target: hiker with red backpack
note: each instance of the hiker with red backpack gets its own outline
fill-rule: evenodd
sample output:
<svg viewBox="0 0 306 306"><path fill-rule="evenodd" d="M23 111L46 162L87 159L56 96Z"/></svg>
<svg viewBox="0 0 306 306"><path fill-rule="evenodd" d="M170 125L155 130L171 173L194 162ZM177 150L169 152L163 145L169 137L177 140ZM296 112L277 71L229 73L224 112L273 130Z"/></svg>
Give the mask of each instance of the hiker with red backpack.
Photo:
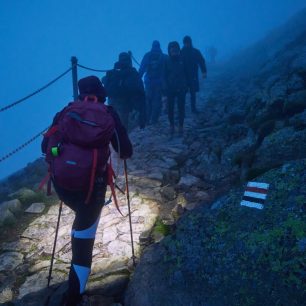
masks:
<svg viewBox="0 0 306 306"><path fill-rule="evenodd" d="M51 127L45 135L42 144L42 150L50 167L50 175L55 189L60 199L75 212L75 218L72 227L71 237L72 251L72 257L68 283L68 288L61 305L69 306L84 305L82 299L91 268L93 246L102 208L105 202L105 195L108 184L112 184L112 170L108 162L110 155L109 143L117 151L121 159L131 158L132 152L132 145L116 111L110 106L105 106L106 93L102 84L96 76L90 76L79 80L79 100L68 104L63 110L56 114Z"/></svg>

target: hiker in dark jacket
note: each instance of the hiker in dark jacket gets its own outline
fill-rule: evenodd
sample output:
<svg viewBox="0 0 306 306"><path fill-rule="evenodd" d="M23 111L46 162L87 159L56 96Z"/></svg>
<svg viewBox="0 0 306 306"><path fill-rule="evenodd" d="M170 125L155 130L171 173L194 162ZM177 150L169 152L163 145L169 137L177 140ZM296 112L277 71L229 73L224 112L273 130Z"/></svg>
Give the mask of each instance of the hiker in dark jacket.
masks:
<svg viewBox="0 0 306 306"><path fill-rule="evenodd" d="M115 108L126 130L129 130L129 118L132 111L135 110L138 114L138 119L140 128L144 128L146 123L145 104L145 95L143 83L136 69L132 67L132 63L130 54L123 52L119 54L119 60L115 64L113 70L108 71L106 75L103 79L103 82L109 98L109 104Z"/></svg>
<svg viewBox="0 0 306 306"><path fill-rule="evenodd" d="M84 305L82 301L85 288L90 272L92 260L92 254L96 232L99 222L101 211L105 201L105 195L107 187L108 173L106 164L97 163L101 166L92 168L96 171L91 174L97 173L93 178L93 188L90 199L87 203L88 192L80 191L72 191L59 186L56 178L52 178L54 187L60 199L75 212L75 218L72 227L71 241L72 247L72 257L68 285L68 290L65 295L61 305L69 306ZM80 95L79 96L79 101L71 103L55 116L51 127L45 136L42 143L42 152L47 155L50 149L51 135L50 131L55 130L55 127L62 122L63 114L67 113L67 109L77 103L86 103L90 104L95 102L100 103L104 103L106 99L106 95L103 85L95 75L81 79L78 83ZM130 158L132 154L132 146L125 129L122 124L116 111L110 106L106 106L106 110L112 119L115 128L110 141L115 151L120 152L120 158L125 159ZM93 124L95 123L83 120L72 113L67 114L82 124ZM100 159L107 160L109 155L108 144L106 144L107 154ZM101 152L102 148L99 147L97 152ZM60 150L59 155L66 153ZM75 151L76 158L79 151Z"/></svg>
<svg viewBox="0 0 306 306"><path fill-rule="evenodd" d="M186 70L186 66L182 58L179 43L175 41L169 43L168 48L168 56L165 62L164 73L164 80L163 84L164 90L167 96L168 104L168 117L170 124L170 136L172 137L175 131L174 114L174 107L176 103L178 109L179 129L179 135L182 136L183 132L183 127L185 115L185 98L187 89Z"/></svg>
<svg viewBox="0 0 306 306"><path fill-rule="evenodd" d="M162 53L159 42L155 40L152 44L152 49L144 55L140 67L139 71L140 77L144 77L146 96L147 122L149 124L157 124L161 112L162 106L162 81L164 64L166 55Z"/></svg>
<svg viewBox="0 0 306 306"><path fill-rule="evenodd" d="M202 74L203 78L206 78L207 72L206 67L205 60L200 51L193 47L191 38L189 36L185 36L183 40L184 46L181 52L183 59L186 64L187 72L187 79L188 91L190 92L191 102L191 109L193 113L197 113L198 111L196 107L196 94L199 90L199 84L198 71L200 67Z"/></svg>

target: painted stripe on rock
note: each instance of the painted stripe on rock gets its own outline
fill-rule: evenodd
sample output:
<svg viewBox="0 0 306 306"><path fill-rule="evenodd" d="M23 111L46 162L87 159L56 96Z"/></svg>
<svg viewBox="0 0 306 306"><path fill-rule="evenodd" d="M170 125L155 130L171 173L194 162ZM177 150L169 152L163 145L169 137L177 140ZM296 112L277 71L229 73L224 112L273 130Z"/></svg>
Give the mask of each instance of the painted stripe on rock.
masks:
<svg viewBox="0 0 306 306"><path fill-rule="evenodd" d="M264 189L268 189L269 188L269 184L265 183L253 182L248 182L247 187L255 187Z"/></svg>
<svg viewBox="0 0 306 306"><path fill-rule="evenodd" d="M258 193L267 194L268 190L267 189L252 187L246 187L246 191L254 192Z"/></svg>
<svg viewBox="0 0 306 306"><path fill-rule="evenodd" d="M267 195L265 194L257 193L246 191L244 194L244 196L256 198L261 199L266 199Z"/></svg>
<svg viewBox="0 0 306 306"><path fill-rule="evenodd" d="M241 206L245 206L258 209L262 209L265 207L261 204L248 201L242 201L241 204Z"/></svg>
<svg viewBox="0 0 306 306"><path fill-rule="evenodd" d="M243 196L243 200L253 202L264 204L265 200L263 199L254 198L254 197Z"/></svg>

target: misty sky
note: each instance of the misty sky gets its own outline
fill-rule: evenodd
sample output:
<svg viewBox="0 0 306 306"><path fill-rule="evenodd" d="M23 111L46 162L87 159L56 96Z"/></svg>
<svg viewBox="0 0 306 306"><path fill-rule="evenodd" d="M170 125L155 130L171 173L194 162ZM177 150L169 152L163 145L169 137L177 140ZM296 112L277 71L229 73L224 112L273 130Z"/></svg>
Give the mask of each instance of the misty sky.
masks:
<svg viewBox="0 0 306 306"><path fill-rule="evenodd" d="M207 46L214 45L219 49L220 58L226 58L236 51L262 38L267 32L283 23L291 16L306 5L306 0L158 0L152 1L115 0L0 0L0 42L1 46L0 67L0 108L36 90L69 68L71 55L77 56L80 64L100 69L110 69L116 60L119 52L131 50L139 61L144 53L150 49L152 40L159 39L165 52L167 43L172 40L177 40L181 43L183 36L187 34L192 36L195 46L204 51ZM0 113L0 127L1 135L0 158L48 126L56 112L66 105L72 98L71 74L69 74L54 85L36 96L5 112ZM0 179L23 167L28 162L40 156L40 140L0 164ZM93 73L79 69L79 78ZM100 78L103 74L97 74Z"/></svg>

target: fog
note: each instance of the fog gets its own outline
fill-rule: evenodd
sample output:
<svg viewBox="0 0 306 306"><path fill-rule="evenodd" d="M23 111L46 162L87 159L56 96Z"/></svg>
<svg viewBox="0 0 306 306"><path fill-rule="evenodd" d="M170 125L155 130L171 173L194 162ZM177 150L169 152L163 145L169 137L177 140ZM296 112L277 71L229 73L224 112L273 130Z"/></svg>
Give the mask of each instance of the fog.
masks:
<svg viewBox="0 0 306 306"><path fill-rule="evenodd" d="M241 49L248 46L262 38L274 28L282 24L295 13L306 6L306 0L169 0L165 1L107 0L74 0L58 1L26 0L22 1L14 0L0 2L0 35L1 41L0 74L1 85L0 94L0 108L5 106L29 94L47 83L69 68L71 56L76 56L80 64L99 69L111 69L120 51L131 50L139 62L145 52L149 50L153 40L158 39L161 43L162 49L166 51L168 42L174 40L181 42L183 37L188 34L193 38L194 46L200 49L205 54L206 47L215 46L218 50L218 61L222 61ZM0 126L1 136L0 159L49 125L55 113L72 100L72 85L70 73L53 85L32 98L6 111L0 113ZM0 179L21 168L40 155L40 139L0 163ZM93 73L89 71L78 69L79 78ZM102 73L94 73L100 77Z"/></svg>

